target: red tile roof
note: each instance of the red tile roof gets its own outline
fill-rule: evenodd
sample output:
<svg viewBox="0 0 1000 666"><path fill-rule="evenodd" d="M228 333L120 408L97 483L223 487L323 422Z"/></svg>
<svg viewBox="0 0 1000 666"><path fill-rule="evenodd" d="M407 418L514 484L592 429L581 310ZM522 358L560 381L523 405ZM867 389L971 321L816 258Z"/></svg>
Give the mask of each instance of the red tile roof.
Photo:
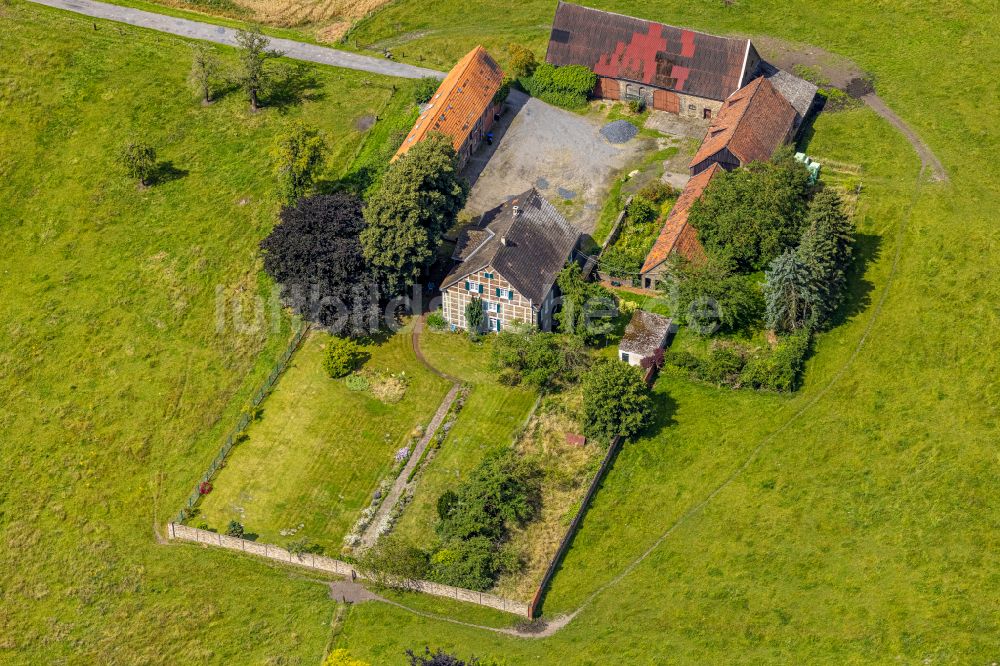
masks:
<svg viewBox="0 0 1000 666"><path fill-rule="evenodd" d="M682 191L667 217L658 237L646 258L641 271L645 273L660 265L675 251L692 261L698 261L704 258L704 251L697 237L697 230L687 223L691 205L700 198L709 183L722 169L715 163L711 167L691 178Z"/></svg>
<svg viewBox="0 0 1000 666"><path fill-rule="evenodd" d="M759 77L731 95L724 103L719 113L711 124L703 142L690 164L692 168L713 156L723 149L727 149L744 164L754 161L764 161L770 159L775 149L787 140L796 120L796 111L765 77Z"/></svg>
<svg viewBox="0 0 1000 666"><path fill-rule="evenodd" d="M557 66L575 64L587 66L600 76L643 83L656 87L722 101L741 86L748 57L753 48L748 39L725 38L577 5L560 2L555 13L547 52L546 61Z"/></svg>
<svg viewBox="0 0 1000 666"><path fill-rule="evenodd" d="M453 138L453 146L459 150L473 130L476 123L490 106L494 97L502 85L503 71L482 46L477 46L458 62L444 79L431 100L429 107L421 113L413 128L398 150L393 159L403 154L432 132L441 132Z"/></svg>

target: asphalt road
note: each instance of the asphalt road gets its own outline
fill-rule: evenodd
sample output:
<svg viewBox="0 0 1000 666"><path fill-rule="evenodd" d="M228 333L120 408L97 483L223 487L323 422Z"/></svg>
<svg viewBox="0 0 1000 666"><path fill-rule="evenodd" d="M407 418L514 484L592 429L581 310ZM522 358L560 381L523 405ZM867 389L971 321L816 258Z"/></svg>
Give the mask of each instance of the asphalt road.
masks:
<svg viewBox="0 0 1000 666"><path fill-rule="evenodd" d="M114 21L189 38L203 40L231 46L236 46L236 30L224 27L91 0L30 0L36 3L96 18ZM281 38L270 38L270 47L283 52L288 58L403 78L444 77L443 73L393 61Z"/></svg>

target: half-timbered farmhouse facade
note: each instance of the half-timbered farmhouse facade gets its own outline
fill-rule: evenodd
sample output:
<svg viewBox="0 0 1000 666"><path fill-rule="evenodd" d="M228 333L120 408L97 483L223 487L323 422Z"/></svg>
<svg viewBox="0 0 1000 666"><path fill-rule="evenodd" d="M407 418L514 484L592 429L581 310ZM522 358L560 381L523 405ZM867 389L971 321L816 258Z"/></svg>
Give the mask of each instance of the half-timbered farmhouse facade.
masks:
<svg viewBox="0 0 1000 666"><path fill-rule="evenodd" d="M442 282L442 312L453 330L466 328L466 307L475 298L481 299L488 331L501 331L518 322L534 325L544 329L550 328L552 311L555 305L555 281L558 274L573 257L580 235L536 190L532 189L485 213L478 224L463 231L459 237L453 257L459 262Z"/></svg>

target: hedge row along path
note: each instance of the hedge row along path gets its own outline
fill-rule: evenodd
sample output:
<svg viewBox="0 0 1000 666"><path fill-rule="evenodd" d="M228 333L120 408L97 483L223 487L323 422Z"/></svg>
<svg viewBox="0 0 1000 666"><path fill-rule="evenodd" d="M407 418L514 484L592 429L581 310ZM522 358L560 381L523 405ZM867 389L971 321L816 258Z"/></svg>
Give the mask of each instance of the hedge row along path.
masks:
<svg viewBox="0 0 1000 666"><path fill-rule="evenodd" d="M30 0L35 3L96 18L124 23L192 39L208 41L235 47L237 30L231 28L90 0ZM271 48L281 51L289 58L326 65L403 78L444 77L441 72L380 58L372 57L287 39L269 37Z"/></svg>

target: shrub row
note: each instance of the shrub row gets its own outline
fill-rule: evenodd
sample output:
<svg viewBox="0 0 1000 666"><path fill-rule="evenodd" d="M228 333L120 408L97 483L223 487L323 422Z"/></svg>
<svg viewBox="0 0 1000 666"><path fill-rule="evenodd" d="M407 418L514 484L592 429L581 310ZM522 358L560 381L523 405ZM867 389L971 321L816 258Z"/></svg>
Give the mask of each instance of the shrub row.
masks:
<svg viewBox="0 0 1000 666"><path fill-rule="evenodd" d="M672 351L665 355L665 363L689 372L693 378L710 383L735 389L742 388L787 392L795 390L798 386L810 341L809 331L800 331L781 338L773 348L761 350L737 343L716 343L704 359L686 351Z"/></svg>

